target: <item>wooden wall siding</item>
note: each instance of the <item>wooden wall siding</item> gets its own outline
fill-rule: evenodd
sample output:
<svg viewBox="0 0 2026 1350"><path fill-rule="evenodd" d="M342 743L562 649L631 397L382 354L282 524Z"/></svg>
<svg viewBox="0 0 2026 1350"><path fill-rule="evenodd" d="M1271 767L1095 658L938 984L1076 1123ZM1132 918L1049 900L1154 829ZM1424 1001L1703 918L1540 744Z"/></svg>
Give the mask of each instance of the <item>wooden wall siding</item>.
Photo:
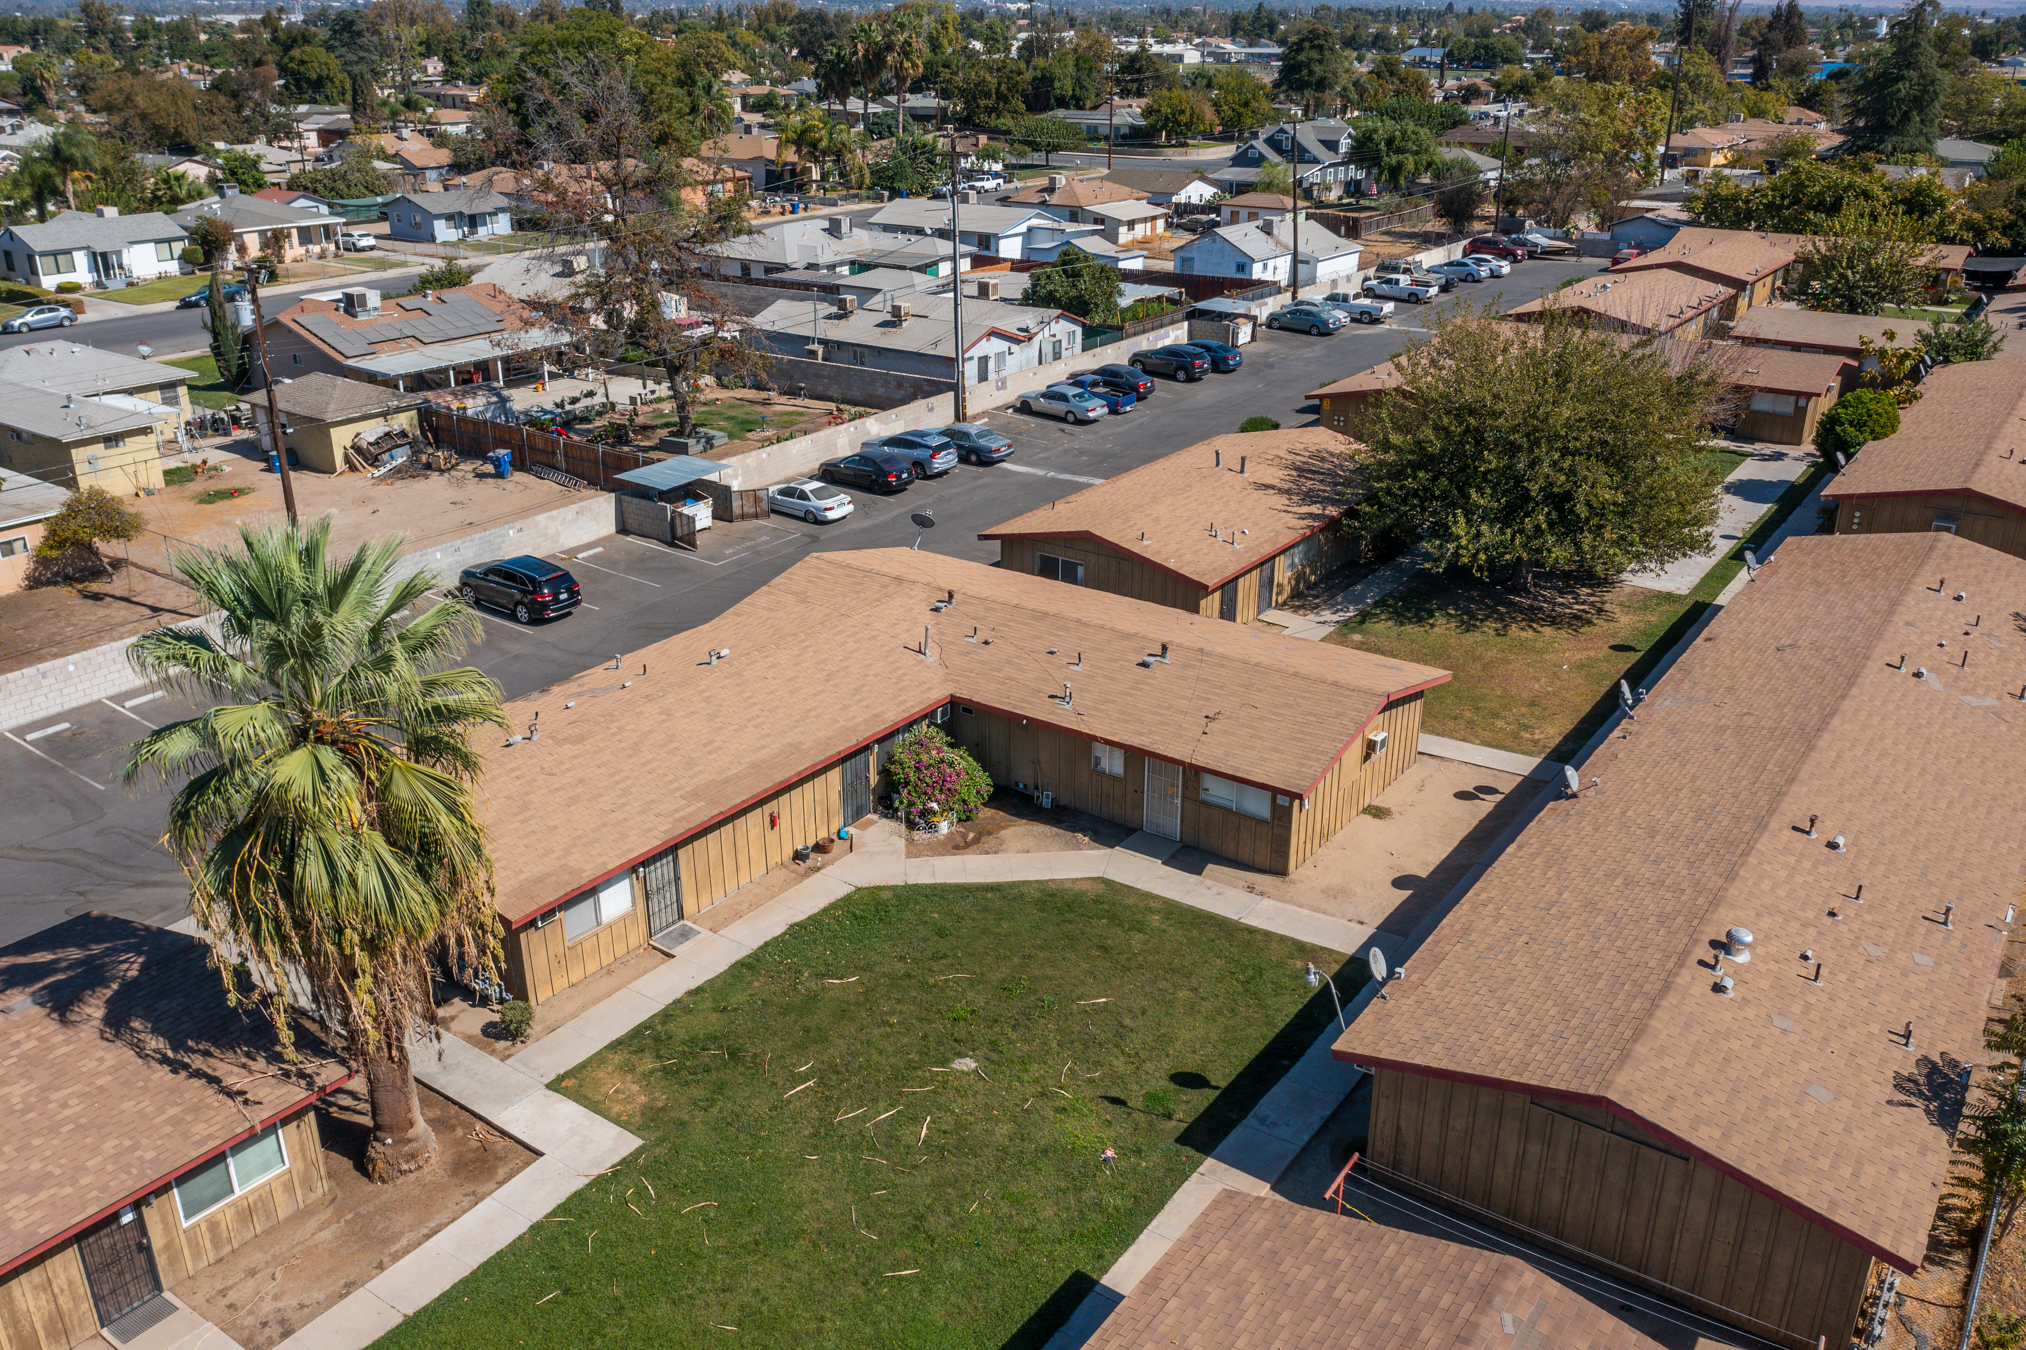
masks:
<svg viewBox="0 0 2026 1350"><path fill-rule="evenodd" d="M1873 533L1929 532L1937 518L1955 518L1958 536L2016 557L2026 557L2026 511L2011 509L1984 498L1963 495L1939 494L1850 498L1838 502L1836 533Z"/></svg>
<svg viewBox="0 0 2026 1350"><path fill-rule="evenodd" d="M1200 771L1183 766L1181 841L1264 871L1287 874L1323 845L1415 760L1417 752L1422 700L1418 693L1387 708L1375 726L1390 733L1386 753L1363 759L1361 746L1352 748L1317 789L1306 812L1296 796L1283 806L1276 798L1271 821L1262 821L1202 801ZM1145 757L1127 751L1121 778L1093 770L1090 740L982 710L965 713L960 702L947 727L954 739L977 758L997 785L1049 791L1059 807L1084 811L1138 830L1144 823Z"/></svg>
<svg viewBox="0 0 2026 1350"><path fill-rule="evenodd" d="M64 1244L0 1277L0 1350L66 1350L96 1335L98 1325L83 1267L73 1242Z"/></svg>
<svg viewBox="0 0 2026 1350"><path fill-rule="evenodd" d="M1841 1345L1853 1330L1872 1263L1869 1256L1759 1192L1614 1117L1600 1125L1601 1109L1389 1070L1376 1073L1369 1146L1372 1160L1437 1199L1458 1200L1602 1261L1606 1272L1645 1286L1747 1332L1810 1350L1821 1336Z"/></svg>
<svg viewBox="0 0 2026 1350"><path fill-rule="evenodd" d="M1836 395L1833 389L1828 397L1810 397L1806 409L1797 407L1793 414L1786 416L1751 411L1748 405L1735 424L1737 434L1771 444L1798 445L1810 443L1822 412L1833 403Z"/></svg>
<svg viewBox="0 0 2026 1350"><path fill-rule="evenodd" d="M330 1189L315 1112L307 1109L281 1125L289 1164L284 1171L185 1228L169 1185L137 1202L147 1230L162 1287L169 1289L291 1215ZM68 1350L95 1335L99 1324L83 1267L72 1240L0 1278L0 1350Z"/></svg>
<svg viewBox="0 0 2026 1350"><path fill-rule="evenodd" d="M1095 541L1080 539L1049 540L1007 539L1000 541L1002 568L1034 576L1038 553L1079 561L1085 565L1085 586L1212 618L1221 617L1221 588L1204 588ZM1324 531L1324 545L1314 561L1298 569L1289 567L1284 553L1273 556L1274 605L1307 582L1344 562L1351 550L1351 541L1344 531L1334 527ZM1254 623L1259 611L1259 569L1262 563L1256 563L1237 578L1237 622Z"/></svg>
<svg viewBox="0 0 2026 1350"><path fill-rule="evenodd" d="M688 839L677 848L684 916L691 916L792 857L796 847L836 833L839 822L842 763L830 765ZM636 874L634 907L629 913L574 942L566 942L561 917L538 929L529 924L514 930L507 943L506 984L514 996L537 1004L646 944L649 938L644 895ZM769 812L779 812L778 828L769 827Z"/></svg>
<svg viewBox="0 0 2026 1350"><path fill-rule="evenodd" d="M308 1109L281 1126L289 1165L283 1172L184 1227L171 1186L151 1196L142 1206L162 1283L168 1289L293 1214L329 1188L315 1111Z"/></svg>

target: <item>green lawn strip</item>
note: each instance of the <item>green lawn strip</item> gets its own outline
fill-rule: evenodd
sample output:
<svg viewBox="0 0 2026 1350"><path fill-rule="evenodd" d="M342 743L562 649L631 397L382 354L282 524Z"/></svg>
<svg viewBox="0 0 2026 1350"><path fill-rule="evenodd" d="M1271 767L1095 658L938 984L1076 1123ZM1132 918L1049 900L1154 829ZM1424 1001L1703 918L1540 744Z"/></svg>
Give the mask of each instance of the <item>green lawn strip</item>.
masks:
<svg viewBox="0 0 2026 1350"><path fill-rule="evenodd" d="M1760 550L1826 472L1818 463L1789 485L1742 539L1718 561L1686 596L1603 582L1587 585L1557 581L1532 598L1517 596L1459 572L1425 572L1336 631L1326 640L1451 671L1454 678L1427 692L1423 725L1434 734L1514 752L1567 761L1614 712L1621 677L1635 690L1743 568L1744 549Z"/></svg>
<svg viewBox="0 0 2026 1350"><path fill-rule="evenodd" d="M219 375L215 358L208 353L200 356L175 359L163 363L189 371L195 377L186 385L192 404L215 410L228 410L240 401L238 395L224 385Z"/></svg>
<svg viewBox="0 0 2026 1350"><path fill-rule="evenodd" d="M87 300L103 300L132 305L150 304L170 300L178 300L207 284L207 277L191 275L175 275L162 277L134 286L91 293Z"/></svg>
<svg viewBox="0 0 2026 1350"><path fill-rule="evenodd" d="M1362 963L1109 882L1089 880L1000 885L865 888L840 899L616 1041L551 1085L641 1135L645 1145L377 1344L383 1347L721 1346L734 1327L743 1344L804 1347L1040 1347L1215 1145L1312 1043L1332 1017L1327 991L1311 997L1300 980L1304 961L1327 962L1346 997L1364 976ZM977 1073L950 1069L961 1056L977 1060Z"/></svg>

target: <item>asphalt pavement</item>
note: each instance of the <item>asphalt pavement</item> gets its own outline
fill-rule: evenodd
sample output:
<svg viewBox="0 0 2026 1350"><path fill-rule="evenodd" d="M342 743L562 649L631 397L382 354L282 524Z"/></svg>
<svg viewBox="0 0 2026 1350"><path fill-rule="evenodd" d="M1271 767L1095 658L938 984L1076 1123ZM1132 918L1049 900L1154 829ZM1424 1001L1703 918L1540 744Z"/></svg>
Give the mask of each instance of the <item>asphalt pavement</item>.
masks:
<svg viewBox="0 0 2026 1350"><path fill-rule="evenodd" d="M504 614L484 613L485 640L468 657L516 698L710 620L815 550L911 546L918 532L909 516L926 508L939 522L922 536L921 547L980 561L996 560L998 545L977 540L977 533L1089 485L1223 432L1258 413L1297 427L1315 416L1308 392L1385 360L1426 333L1429 321L1463 302L1503 310L1598 269L1600 263L1537 261L1521 265L1505 280L1465 286L1425 307L1400 306L1395 322L1322 336L1267 331L1246 348L1242 369L1185 385L1162 379L1142 406L1083 428L1004 409L979 418L1015 441L1016 454L998 467L964 466L889 498L854 490L855 513L834 524L813 526L785 517L713 526L693 554L632 536L612 535L555 557L578 578L586 603L571 615L522 628ZM198 711L168 694L144 687L0 733L0 768L8 783L0 837L0 945L87 910L107 910L151 922L173 921L187 911L184 880L159 843L167 791L145 783L130 794L118 781L122 749L147 729Z"/></svg>

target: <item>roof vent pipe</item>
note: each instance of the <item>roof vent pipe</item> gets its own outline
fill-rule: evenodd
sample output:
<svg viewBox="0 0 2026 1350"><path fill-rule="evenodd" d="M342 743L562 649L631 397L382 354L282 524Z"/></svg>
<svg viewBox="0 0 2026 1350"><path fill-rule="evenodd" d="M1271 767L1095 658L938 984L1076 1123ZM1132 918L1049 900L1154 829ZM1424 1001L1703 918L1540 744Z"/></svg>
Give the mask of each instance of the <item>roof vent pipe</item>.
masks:
<svg viewBox="0 0 2026 1350"><path fill-rule="evenodd" d="M1240 462L1239 472L1241 476L1249 476L1248 463L1248 456L1241 455Z"/></svg>
<svg viewBox="0 0 2026 1350"><path fill-rule="evenodd" d="M1221 448L1213 448L1213 467L1221 468Z"/></svg>
<svg viewBox="0 0 2026 1350"><path fill-rule="evenodd" d="M1837 835L1832 838L1829 847L1840 854L1847 852L1844 835Z"/></svg>
<svg viewBox="0 0 2026 1350"><path fill-rule="evenodd" d="M1732 961L1739 964L1748 963L1751 959L1751 948L1754 940L1751 932L1743 927L1731 927L1726 934L1726 956Z"/></svg>

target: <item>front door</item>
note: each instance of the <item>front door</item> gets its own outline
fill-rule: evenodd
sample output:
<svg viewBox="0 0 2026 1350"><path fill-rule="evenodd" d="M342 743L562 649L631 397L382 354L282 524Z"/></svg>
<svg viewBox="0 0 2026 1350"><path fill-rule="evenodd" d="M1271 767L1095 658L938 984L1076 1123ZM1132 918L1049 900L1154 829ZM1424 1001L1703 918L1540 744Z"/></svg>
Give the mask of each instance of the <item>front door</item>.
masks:
<svg viewBox="0 0 2026 1350"><path fill-rule="evenodd" d="M1220 590L1219 617L1224 620L1235 622L1238 618L1238 584L1235 579L1226 583Z"/></svg>
<svg viewBox="0 0 2026 1350"><path fill-rule="evenodd" d="M1257 574L1258 592L1256 615L1263 615L1274 606L1275 577L1274 579L1275 563L1270 559L1260 567Z"/></svg>
<svg viewBox="0 0 2026 1350"><path fill-rule="evenodd" d="M868 747L845 759L841 773L840 804L840 823L848 827L872 813L872 748Z"/></svg>
<svg viewBox="0 0 2026 1350"><path fill-rule="evenodd" d="M161 1292L162 1288L143 1220L137 1206L127 1204L102 1224L79 1237L77 1245L101 1326L107 1325Z"/></svg>
<svg viewBox="0 0 2026 1350"><path fill-rule="evenodd" d="M650 935L658 935L681 921L683 914L680 870L677 849L671 848L641 864L640 870L643 882Z"/></svg>
<svg viewBox="0 0 2026 1350"><path fill-rule="evenodd" d="M1146 760L1143 827L1146 832L1165 838L1180 840L1182 770L1179 765L1149 758Z"/></svg>

